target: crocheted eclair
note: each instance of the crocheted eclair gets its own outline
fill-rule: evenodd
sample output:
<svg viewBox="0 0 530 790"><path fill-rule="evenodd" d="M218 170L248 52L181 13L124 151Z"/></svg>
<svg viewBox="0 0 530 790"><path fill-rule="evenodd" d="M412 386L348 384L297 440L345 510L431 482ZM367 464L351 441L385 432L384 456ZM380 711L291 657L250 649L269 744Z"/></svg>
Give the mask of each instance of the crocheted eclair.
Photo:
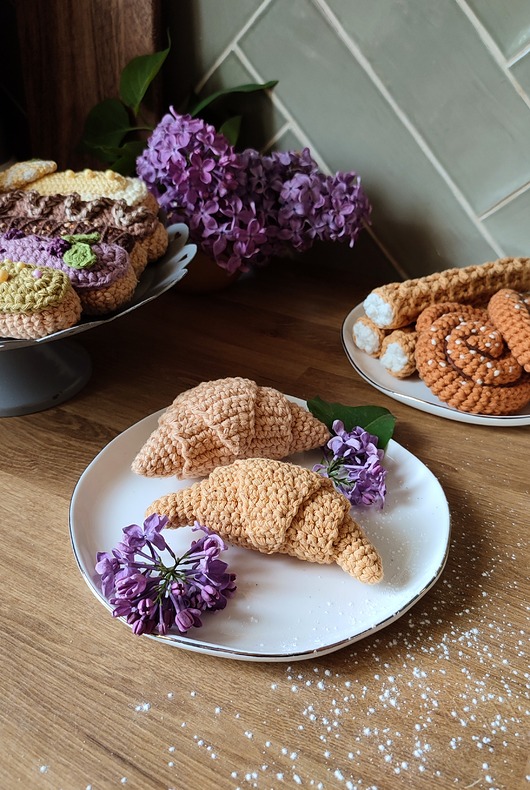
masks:
<svg viewBox="0 0 530 790"><path fill-rule="evenodd" d="M18 339L38 339L63 329L67 329L77 323L81 315L81 306L79 298L73 289L69 279L64 272L48 268L39 268L20 262L4 259L0 263L0 336Z"/></svg>
<svg viewBox="0 0 530 790"><path fill-rule="evenodd" d="M366 316L360 316L354 323L352 329L352 337L353 341L358 348L373 357L377 358L380 354L383 341L386 335L386 331L378 327L371 319Z"/></svg>
<svg viewBox="0 0 530 790"><path fill-rule="evenodd" d="M418 372L423 381L440 400L461 411L478 414L501 415L516 412L530 401L530 375L525 373L504 342L502 336L489 320L487 312L477 309L472 317L466 316L463 321L459 313L447 313L434 320L430 327L418 333L415 353Z"/></svg>
<svg viewBox="0 0 530 790"><path fill-rule="evenodd" d="M510 288L499 290L490 300L487 309L491 320L501 333L504 339L517 361L523 366L525 371L530 373L530 294L524 294Z"/></svg>
<svg viewBox="0 0 530 790"><path fill-rule="evenodd" d="M161 257L166 251L168 244L167 230L158 219L157 215L142 206L129 206L123 201L115 201L109 198L101 198L89 201L83 201L76 195L63 196L59 195L42 196L34 191L15 190L0 195L0 231L4 232L13 227L21 228L26 233L34 233L38 235L60 235L100 231L104 240L105 230L109 227L130 235L134 240L136 255L130 255L135 274L139 277L148 263ZM34 228L35 221L43 221L38 230Z"/></svg>
<svg viewBox="0 0 530 790"><path fill-rule="evenodd" d="M365 299L363 305L366 314L378 327L388 329L401 328L414 322L423 309L438 301L452 301L464 303L486 302L499 289L509 287L524 291L530 289L530 258L504 258L496 261L463 268L454 268L428 275L424 277L399 282L389 283L373 290Z"/></svg>
<svg viewBox="0 0 530 790"><path fill-rule="evenodd" d="M81 302L83 312L89 315L103 315L118 309L126 304L131 300L138 282L127 253L121 246L99 243L99 234L52 238L33 235L25 236L23 232L18 230L12 230L0 236L0 255L36 266L40 268L49 267L63 271L68 277Z"/></svg>
<svg viewBox="0 0 530 790"><path fill-rule="evenodd" d="M36 191L41 195L66 195L77 194L84 202L104 197L123 201L130 206L137 206L142 205L155 213L160 209L153 195L148 191L145 183L140 178L124 176L112 170L98 171L87 169L80 171L69 170L62 171L48 172L31 181L24 184L23 189Z"/></svg>
<svg viewBox="0 0 530 790"><path fill-rule="evenodd" d="M331 438L327 427L309 412L273 388L258 386L254 381L239 377L234 377L205 382L178 395L159 420L158 426L138 453L132 464L133 471L144 476L175 476L180 479L205 476L217 466L231 464L235 459L257 456L279 459L324 445Z"/></svg>
<svg viewBox="0 0 530 790"><path fill-rule="evenodd" d="M306 561L323 564L337 563L340 567L360 581L370 584L378 582L383 578L382 560L377 551L351 516L349 501L335 489L332 482L312 471L287 462L269 459L255 458L236 461L227 467L218 467L204 480L154 501L148 509L147 514L157 513L169 517L167 527L174 528L191 524L196 520L208 527L231 543L267 554L283 553Z"/></svg>
<svg viewBox="0 0 530 790"><path fill-rule="evenodd" d="M415 350L417 333L413 328L407 327L407 328L395 330L386 335L382 343L381 351L379 359L382 366L393 376L400 379L406 378L412 375L416 370Z"/></svg>

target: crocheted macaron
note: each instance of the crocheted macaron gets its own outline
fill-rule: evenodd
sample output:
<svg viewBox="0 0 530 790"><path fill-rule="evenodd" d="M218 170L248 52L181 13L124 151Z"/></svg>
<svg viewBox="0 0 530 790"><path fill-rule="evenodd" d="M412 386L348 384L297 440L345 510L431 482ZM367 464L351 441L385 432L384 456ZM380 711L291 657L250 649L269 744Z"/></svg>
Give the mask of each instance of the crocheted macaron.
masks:
<svg viewBox="0 0 530 790"><path fill-rule="evenodd" d="M27 236L20 230L12 230L0 236L0 256L27 263L42 268L53 268L65 273L80 298L83 312L89 315L102 315L116 310L128 303L132 297L138 282L127 253L121 246L99 243L100 233L66 236L61 238L32 235Z"/></svg>
<svg viewBox="0 0 530 790"><path fill-rule="evenodd" d="M64 272L48 268L41 268L3 258L0 262L0 336L21 339L37 339L72 326L77 323L81 315L81 303L68 278Z"/></svg>

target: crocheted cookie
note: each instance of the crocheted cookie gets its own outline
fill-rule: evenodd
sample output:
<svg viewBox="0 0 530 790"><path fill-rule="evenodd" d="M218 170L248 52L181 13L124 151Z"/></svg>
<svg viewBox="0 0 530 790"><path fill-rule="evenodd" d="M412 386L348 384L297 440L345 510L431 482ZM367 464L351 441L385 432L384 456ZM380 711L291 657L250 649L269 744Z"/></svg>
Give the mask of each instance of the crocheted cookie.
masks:
<svg viewBox="0 0 530 790"><path fill-rule="evenodd" d="M506 343L519 363L524 367L525 371L530 373L530 295L520 293L515 290L506 288L499 291L490 299L488 306L488 313L491 320L501 333Z"/></svg>
<svg viewBox="0 0 530 790"><path fill-rule="evenodd" d="M170 528L192 524L197 520L219 534L229 542L267 554L283 553L308 561L323 564L335 563L361 581L369 584L379 582L383 576L382 561L377 551L350 514L350 502L335 489L331 481L310 470L282 461L259 458L236 461L227 467L218 467L205 479L189 487L158 499L149 506L148 514L156 513L168 516Z"/></svg>
<svg viewBox="0 0 530 790"><path fill-rule="evenodd" d="M134 256L129 249L131 261L137 277L141 275L146 264L159 258L165 253L168 243L168 232L155 214L149 211L143 206L130 207L123 201L115 201L109 198L101 198L90 201L83 201L76 195L63 196L59 195L42 196L34 191L17 190L0 195L0 230L4 232L14 227L39 235L59 235L81 233L100 232L104 241L110 241L107 231L111 228L115 229L115 236L128 233L134 240Z"/></svg>
<svg viewBox="0 0 530 790"><path fill-rule="evenodd" d="M0 192L5 192L20 189L40 178L56 170L57 164L52 161L34 159L15 163L8 168L0 172Z"/></svg>
<svg viewBox="0 0 530 790"><path fill-rule="evenodd" d="M415 352L417 369L424 382L439 399L451 406L462 411L479 414L499 415L514 413L530 401L530 376L524 372L505 344L499 331L491 324L486 311L478 311L476 316L462 320L459 313L447 313L436 319L429 328L418 333Z"/></svg>
<svg viewBox="0 0 530 790"><path fill-rule="evenodd" d="M391 333L387 334L383 341L379 360L382 366L392 375L397 378L401 379L409 377L416 371L415 350L417 336L417 332L411 328L405 328L392 331Z"/></svg>
<svg viewBox="0 0 530 790"><path fill-rule="evenodd" d="M380 328L370 319L366 316L360 316L354 323L352 329L352 339L356 346L372 357L379 357L381 350L381 346L386 334L385 330Z"/></svg>
<svg viewBox="0 0 530 790"><path fill-rule="evenodd" d="M74 171L69 169L41 175L38 180L34 180L23 187L24 189L34 190L42 195L64 195L77 194L82 200L87 201L105 197L115 200L122 200L130 206L143 205L151 211L157 214L159 207L155 198L148 192L146 184L141 179L134 177L126 177L112 170L98 171L87 169L80 171Z"/></svg>
<svg viewBox="0 0 530 790"><path fill-rule="evenodd" d="M33 235L25 236L23 232L18 230L12 230L0 236L0 255L43 268L49 267L63 271L68 276L73 287L79 296L83 312L89 315L101 315L109 313L122 307L131 300L138 282L126 251L117 245L99 243L99 234L68 236L61 238L52 238Z"/></svg>
<svg viewBox="0 0 530 790"><path fill-rule="evenodd" d="M37 339L72 326L77 323L81 315L81 306L79 298L72 287L66 273L48 268L41 269L19 262L5 259L0 261L0 336L21 339Z"/></svg>
<svg viewBox="0 0 530 790"><path fill-rule="evenodd" d="M454 268L419 278L384 285L373 290L366 298L363 304L365 312L377 326L388 329L401 328L414 322L423 309L432 304L442 301L452 301L464 303L486 302L499 289L509 287L524 291L530 289L530 258L506 258L466 268Z"/></svg>
<svg viewBox="0 0 530 790"><path fill-rule="evenodd" d="M259 386L253 381L238 377L205 382L179 395L160 418L158 426L138 453L132 465L133 472L147 476L164 476L175 475L179 478L192 478L208 474L217 466L229 464L239 458L258 456L280 459L296 453L322 446L330 439L328 428L306 410L273 388Z"/></svg>

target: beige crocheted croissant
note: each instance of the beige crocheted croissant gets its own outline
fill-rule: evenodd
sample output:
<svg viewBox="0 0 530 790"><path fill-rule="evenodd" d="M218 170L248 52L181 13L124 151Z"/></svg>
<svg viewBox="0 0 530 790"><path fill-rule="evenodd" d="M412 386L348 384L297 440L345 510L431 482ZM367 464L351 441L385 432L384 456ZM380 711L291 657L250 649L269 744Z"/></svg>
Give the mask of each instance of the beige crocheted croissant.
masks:
<svg viewBox="0 0 530 790"><path fill-rule="evenodd" d="M238 458L261 457L281 459L295 453L323 446L331 436L327 427L306 410L273 388L259 386L251 380L235 377L205 382L179 395L160 418L158 426L138 453L132 464L133 471L144 476L175 476L180 479L206 476L217 466L230 464Z"/></svg>
<svg viewBox="0 0 530 790"><path fill-rule="evenodd" d="M196 520L221 536L231 543L267 554L283 553L308 561L323 564L337 563L340 567L360 581L371 584L380 581L383 576L382 561L377 551L351 516L349 501L335 489L331 481L310 470L291 463L271 459L253 458L240 460L224 467L218 467L206 478L186 488L160 498L150 505L146 514L157 513L169 517L168 528L174 528L191 524Z"/></svg>

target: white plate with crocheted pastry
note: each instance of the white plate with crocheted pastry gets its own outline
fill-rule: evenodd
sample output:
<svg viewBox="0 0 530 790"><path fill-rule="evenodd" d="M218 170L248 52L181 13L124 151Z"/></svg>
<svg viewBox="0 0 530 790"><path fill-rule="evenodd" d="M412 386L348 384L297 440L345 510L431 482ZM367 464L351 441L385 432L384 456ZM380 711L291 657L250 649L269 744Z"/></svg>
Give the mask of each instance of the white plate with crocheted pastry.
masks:
<svg viewBox="0 0 530 790"><path fill-rule="evenodd" d="M492 416L466 413L453 408L445 404L436 397L416 374L405 379L398 379L385 370L377 358L373 358L357 347L353 340L353 324L364 315L363 305L358 305L345 318L342 328L342 340L345 353L356 372L372 386L393 399L419 410L448 419L467 423L503 427L530 425L530 404L513 414Z"/></svg>
<svg viewBox="0 0 530 790"><path fill-rule="evenodd" d="M391 440L385 458L388 492L384 510L354 508L352 512L381 554L385 576L381 583L373 585L362 584L335 565L317 565L283 555L265 555L244 548L230 547L223 556L236 576L237 591L223 611L205 613L202 628L189 630L186 635L170 631L167 635L129 638L149 638L183 649L233 659L268 662L291 661L317 657L339 649L370 635L399 618L433 586L443 570L447 557L450 533L450 516L447 502L439 482L424 464L395 441ZM107 445L89 465L77 483L70 505L70 530L72 545L82 576L101 604L111 609L101 591L100 580L94 569L96 552L111 550L120 540L123 527L133 523L142 523L146 507L158 497L192 483L172 478L143 478L130 471L132 461L157 424L161 411L138 422ZM195 534L187 527L163 533L177 555L186 550ZM289 460L309 468L322 459L319 450L292 456Z"/></svg>
<svg viewBox="0 0 530 790"><path fill-rule="evenodd" d="M39 339L25 340L6 338L0 338L0 350L12 350L28 346L35 346L57 340L64 339L112 321L136 309L158 297L182 279L187 274L187 267L195 255L197 248L195 244L187 244L189 233L188 227L181 223L167 227L169 242L168 249L161 259L148 265L142 274L131 301L127 306L101 318L84 317L74 326L48 335Z"/></svg>

